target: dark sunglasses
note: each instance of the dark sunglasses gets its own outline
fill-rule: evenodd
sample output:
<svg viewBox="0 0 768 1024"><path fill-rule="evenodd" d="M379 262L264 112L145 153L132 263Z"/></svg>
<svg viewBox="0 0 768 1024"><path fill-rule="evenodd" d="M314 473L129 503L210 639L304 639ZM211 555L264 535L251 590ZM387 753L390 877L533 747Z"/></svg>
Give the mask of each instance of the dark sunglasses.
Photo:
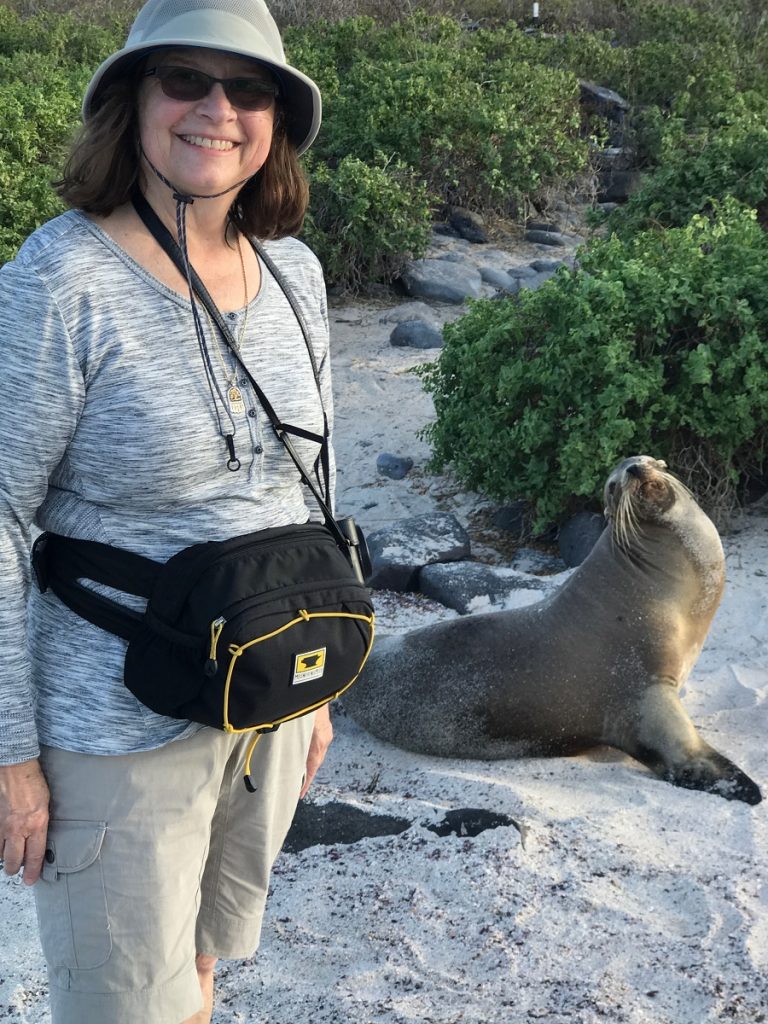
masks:
<svg viewBox="0 0 768 1024"><path fill-rule="evenodd" d="M199 101L208 95L215 84L220 82L230 103L235 107L251 111L266 110L278 94L277 85L255 77L218 78L194 69L178 66L156 66L145 71L144 75L157 77L166 96L177 101Z"/></svg>

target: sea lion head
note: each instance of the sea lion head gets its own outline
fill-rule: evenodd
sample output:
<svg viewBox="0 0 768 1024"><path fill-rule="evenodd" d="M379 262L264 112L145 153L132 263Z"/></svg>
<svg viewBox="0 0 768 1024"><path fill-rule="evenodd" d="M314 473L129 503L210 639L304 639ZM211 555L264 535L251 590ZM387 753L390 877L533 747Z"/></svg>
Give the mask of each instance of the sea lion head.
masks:
<svg viewBox="0 0 768 1024"><path fill-rule="evenodd" d="M646 455L638 455L625 459L615 467L607 479L604 491L605 515L611 525L614 538L626 549L644 522L662 523L671 519L675 505L682 501L688 502L692 500L692 496L686 487L669 472L665 462Z"/></svg>

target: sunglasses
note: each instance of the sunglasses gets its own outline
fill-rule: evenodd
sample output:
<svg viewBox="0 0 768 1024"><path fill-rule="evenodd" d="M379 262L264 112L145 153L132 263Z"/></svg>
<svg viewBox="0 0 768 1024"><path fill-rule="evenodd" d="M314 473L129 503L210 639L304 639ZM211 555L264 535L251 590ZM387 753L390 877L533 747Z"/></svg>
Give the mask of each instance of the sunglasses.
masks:
<svg viewBox="0 0 768 1024"><path fill-rule="evenodd" d="M167 97L177 101L192 102L201 100L208 95L215 84L220 83L229 102L235 107L250 111L267 110L278 94L277 86L260 78L250 77L217 78L197 70L179 66L156 66L144 72L145 77L154 76L158 78L163 92Z"/></svg>

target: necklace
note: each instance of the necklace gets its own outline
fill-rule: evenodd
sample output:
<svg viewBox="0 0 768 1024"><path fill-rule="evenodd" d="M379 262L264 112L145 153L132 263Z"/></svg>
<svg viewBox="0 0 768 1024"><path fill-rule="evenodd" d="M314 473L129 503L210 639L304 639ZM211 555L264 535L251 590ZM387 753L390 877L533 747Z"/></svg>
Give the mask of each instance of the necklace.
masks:
<svg viewBox="0 0 768 1024"><path fill-rule="evenodd" d="M239 368L236 360L232 371L228 371L224 358L210 314L206 308L205 310L210 332L221 364L227 386L226 395L232 413L241 414L245 412L245 405L241 390L237 383L237 376ZM247 280L240 233L237 233L237 245L240 262L244 294L244 312L237 339L235 339L235 349L239 354L244 338L249 314Z"/></svg>

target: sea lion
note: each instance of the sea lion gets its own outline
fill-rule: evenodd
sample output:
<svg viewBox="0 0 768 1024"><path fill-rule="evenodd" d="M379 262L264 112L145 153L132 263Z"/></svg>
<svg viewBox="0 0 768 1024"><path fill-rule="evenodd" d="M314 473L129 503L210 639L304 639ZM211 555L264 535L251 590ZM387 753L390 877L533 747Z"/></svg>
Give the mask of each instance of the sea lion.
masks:
<svg viewBox="0 0 768 1024"><path fill-rule="evenodd" d="M353 719L374 735L403 748L427 754L462 758L491 759L574 754L603 743L624 751L673 784L755 804L761 801L760 789L739 768L701 739L679 700L679 691L701 650L723 590L725 574L723 549L715 526L664 463L645 455L623 460L608 477L604 492L608 525L587 559L552 596L526 608L452 619L378 641L358 682L342 700Z"/></svg>

